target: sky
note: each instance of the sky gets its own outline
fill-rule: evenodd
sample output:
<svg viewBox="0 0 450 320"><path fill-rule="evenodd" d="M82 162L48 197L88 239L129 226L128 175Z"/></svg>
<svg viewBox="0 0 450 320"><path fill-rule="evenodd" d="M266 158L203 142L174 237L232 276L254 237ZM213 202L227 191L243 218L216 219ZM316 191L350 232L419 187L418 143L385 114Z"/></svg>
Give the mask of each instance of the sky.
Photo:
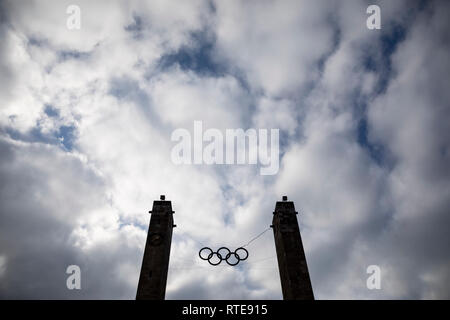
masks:
<svg viewBox="0 0 450 320"><path fill-rule="evenodd" d="M212 267L197 257L201 246L234 248L244 244L270 226L275 203L286 194L295 204L315 299L450 299L450 107L450 3L446 1L314 1L310 0L190 1L0 1L0 299L135 299L152 203L163 194L173 203L175 224L170 259L166 299L282 299L272 230L248 245L249 258L235 267ZM279 129L279 171L272 175L260 175L259 165L177 164L172 161L172 133L181 127L193 133L194 121L202 121L204 129ZM66 285L68 265L81 267L81 290L69 290ZM373 3L381 8L381 29L368 29L366 8ZM367 266L378 265L381 271L381 289L367 289ZM70 29L67 25L69 5L80 7L80 29Z"/></svg>

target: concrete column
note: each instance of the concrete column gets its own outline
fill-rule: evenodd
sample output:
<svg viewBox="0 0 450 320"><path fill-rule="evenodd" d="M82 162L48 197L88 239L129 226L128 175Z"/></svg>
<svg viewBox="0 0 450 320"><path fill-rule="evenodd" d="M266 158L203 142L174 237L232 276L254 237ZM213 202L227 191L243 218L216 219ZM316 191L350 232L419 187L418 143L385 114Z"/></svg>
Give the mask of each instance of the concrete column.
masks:
<svg viewBox="0 0 450 320"><path fill-rule="evenodd" d="M165 300L165 294L168 270L173 227L176 227L173 223L173 215L174 211L172 211L171 201L165 201L165 196L161 195L160 201L154 201L151 213L151 218L149 226L138 286L136 300Z"/></svg>
<svg viewBox="0 0 450 320"><path fill-rule="evenodd" d="M282 291L284 300L314 300L313 292L304 251L294 205L293 201L287 201L287 197L283 195L283 201L278 201L275 208L272 225L275 241Z"/></svg>

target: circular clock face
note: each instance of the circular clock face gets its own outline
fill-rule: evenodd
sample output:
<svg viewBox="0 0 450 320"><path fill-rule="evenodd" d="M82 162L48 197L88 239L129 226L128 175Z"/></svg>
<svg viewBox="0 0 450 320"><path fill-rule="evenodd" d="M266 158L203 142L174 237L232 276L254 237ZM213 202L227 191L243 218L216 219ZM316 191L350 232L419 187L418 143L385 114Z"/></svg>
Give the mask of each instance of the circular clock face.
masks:
<svg viewBox="0 0 450 320"><path fill-rule="evenodd" d="M152 233L154 234L150 235L150 244L154 246L157 246L161 244L163 240L163 236L162 235L157 233Z"/></svg>

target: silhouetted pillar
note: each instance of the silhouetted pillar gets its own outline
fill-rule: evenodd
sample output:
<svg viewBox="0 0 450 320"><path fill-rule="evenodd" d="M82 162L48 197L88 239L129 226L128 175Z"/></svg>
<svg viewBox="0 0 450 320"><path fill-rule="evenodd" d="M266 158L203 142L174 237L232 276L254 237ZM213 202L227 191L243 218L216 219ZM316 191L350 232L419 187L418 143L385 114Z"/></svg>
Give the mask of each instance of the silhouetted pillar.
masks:
<svg viewBox="0 0 450 320"><path fill-rule="evenodd" d="M282 291L284 300L314 300L313 292L302 242L294 205L293 201L287 201L287 197L283 195L283 201L278 201L275 208L272 225L275 241Z"/></svg>
<svg viewBox="0 0 450 320"><path fill-rule="evenodd" d="M138 300L164 300L167 280L168 269L173 227L176 227L173 223L173 213L170 201L165 201L165 196L161 195L160 201L154 201L151 216L143 258L136 298Z"/></svg>

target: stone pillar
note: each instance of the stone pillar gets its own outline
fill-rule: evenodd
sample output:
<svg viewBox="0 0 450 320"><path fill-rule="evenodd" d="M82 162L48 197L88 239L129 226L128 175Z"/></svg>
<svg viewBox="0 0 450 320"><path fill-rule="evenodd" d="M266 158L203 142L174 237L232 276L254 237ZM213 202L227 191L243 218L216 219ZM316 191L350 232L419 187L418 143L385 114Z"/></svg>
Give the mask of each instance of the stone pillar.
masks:
<svg viewBox="0 0 450 320"><path fill-rule="evenodd" d="M284 300L314 300L313 292L302 242L294 205L293 201L287 201L287 197L283 195L283 201L277 201L273 217L272 226L274 234L282 291Z"/></svg>
<svg viewBox="0 0 450 320"><path fill-rule="evenodd" d="M164 300L166 287L172 236L172 230L175 226L173 223L173 215L174 211L172 211L171 201L165 201L165 196L161 195L160 201L154 201L151 216L143 258L136 298L138 300Z"/></svg>

